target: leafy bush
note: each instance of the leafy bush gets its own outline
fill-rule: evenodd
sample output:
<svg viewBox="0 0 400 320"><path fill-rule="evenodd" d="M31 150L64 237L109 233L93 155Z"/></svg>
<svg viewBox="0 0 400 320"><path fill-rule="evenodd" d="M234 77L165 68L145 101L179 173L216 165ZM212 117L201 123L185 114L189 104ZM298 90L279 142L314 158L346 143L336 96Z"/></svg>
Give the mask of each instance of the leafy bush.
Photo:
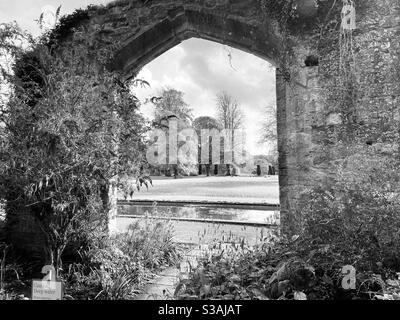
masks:
<svg viewBox="0 0 400 320"><path fill-rule="evenodd" d="M120 234L111 239L101 237L94 240L90 246L81 252L81 262L69 264L65 277L68 286L67 293L76 299L95 299L108 300L131 299L138 291L154 274L159 269L176 263L182 258L177 244L172 242L173 232L172 225L159 222L146 218L131 225L126 233Z"/></svg>
<svg viewBox="0 0 400 320"><path fill-rule="evenodd" d="M255 287L253 293L252 289L246 290L247 283L246 278L250 278L254 276L252 269L254 265L254 261L251 256L252 251L240 246L236 246L232 245L227 248L217 250L206 254L198 259L198 267L190 269L189 278L181 280L176 289L175 294L179 299L205 299L209 298L216 299L225 299L229 300L236 299L252 299L258 292Z"/></svg>
<svg viewBox="0 0 400 320"><path fill-rule="evenodd" d="M140 279L143 278L146 271L141 265L120 251L114 243L104 243L96 248L92 248L85 256L82 263L71 264L66 275L66 280L68 284L68 291L75 299L98 299L107 300L128 299L133 296L135 287L140 283Z"/></svg>
<svg viewBox="0 0 400 320"><path fill-rule="evenodd" d="M20 266L11 260L8 255L10 247L6 244L0 241L0 300L25 300L27 299L25 295L29 292L29 285L25 282L21 280L21 276L23 276L23 271Z"/></svg>
<svg viewBox="0 0 400 320"><path fill-rule="evenodd" d="M298 239L291 243L280 242L273 245L264 245L245 251L240 250L236 255L228 254L215 254L210 257L199 259L197 267L191 270L188 279L181 280L176 292L176 298L181 299L241 299L253 299L257 300L278 299L306 299L310 300L339 299L398 299L400 295L400 283L398 275L393 270L388 273L375 273L371 271L356 271L356 289L347 291L343 289L342 284L343 275L341 271L344 263L339 251L330 251L329 245L311 246L304 240Z"/></svg>
<svg viewBox="0 0 400 320"><path fill-rule="evenodd" d="M399 189L400 173L398 169L398 160L380 155L375 148L360 148L338 165L336 182L331 190L315 189L306 197L302 207L303 211L302 237L308 241L312 241L309 245L329 245L329 252L336 252L340 253L339 263L351 264L359 270L370 270L376 272L380 272L387 268L400 272L400 218L399 214L400 208ZM333 264L338 259L332 257L332 261L325 261Z"/></svg>
<svg viewBox="0 0 400 320"><path fill-rule="evenodd" d="M324 186L311 189L302 195L300 233L289 239L282 239L275 243L270 241L250 250L235 255L217 254L199 261L199 267L192 271L188 280L183 281L177 294L179 298L256 299L399 299L400 287L399 277L400 267L400 189L400 176L398 160L390 153L385 152L387 146L377 144L373 147L353 146L336 164L335 182L329 190ZM356 270L356 290L345 290L342 286L342 267L352 265Z"/></svg>
<svg viewBox="0 0 400 320"><path fill-rule="evenodd" d="M150 218L139 221L137 221L129 226L127 232L116 237L121 250L132 258L143 263L144 267L148 268L152 270L168 265L176 264L181 259L181 253L178 247L173 241L174 231L171 223Z"/></svg>
<svg viewBox="0 0 400 320"><path fill-rule="evenodd" d="M16 25L2 24L0 32L0 51L9 55L13 65L4 67L0 63L0 77L9 87L6 101L0 101L0 147L0 199L6 201L7 224L9 228L7 241L13 244L13 249L31 263L34 258L24 251L26 246L15 240L13 235L19 231L13 229L21 219L22 212L34 219L38 234L43 235L38 266L44 263L53 264L58 272L62 264L61 257L64 250L73 237L89 224L102 220L101 228L107 229L106 219L109 208L109 189L122 173L136 175L144 159L146 123L139 110L139 101L129 90L130 83L121 83L116 73L109 71L106 67L112 51L106 49L94 52L92 46L94 40L84 25L77 22L86 20L87 11L79 11L63 19L54 31L38 39L22 32ZM71 37L71 26L79 24ZM34 237L36 242L42 237Z"/></svg>

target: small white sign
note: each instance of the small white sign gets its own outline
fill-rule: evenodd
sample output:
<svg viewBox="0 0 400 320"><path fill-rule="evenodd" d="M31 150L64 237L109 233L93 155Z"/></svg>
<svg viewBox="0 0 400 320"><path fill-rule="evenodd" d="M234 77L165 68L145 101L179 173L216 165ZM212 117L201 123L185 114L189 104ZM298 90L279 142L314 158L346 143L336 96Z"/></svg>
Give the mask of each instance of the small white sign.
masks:
<svg viewBox="0 0 400 320"><path fill-rule="evenodd" d="M56 276L56 272L53 265L47 265L42 268L42 274L45 274L44 278L40 280L32 280L32 300L62 300L63 290L63 282L57 281Z"/></svg>
<svg viewBox="0 0 400 320"><path fill-rule="evenodd" d="M62 282L56 281L33 280L32 283L32 300L62 300L62 286L63 286Z"/></svg>
<svg viewBox="0 0 400 320"><path fill-rule="evenodd" d="M342 23L341 26L343 30L355 30L356 28L356 11L354 5L352 1L347 1L345 5L343 6L341 14L342 19Z"/></svg>

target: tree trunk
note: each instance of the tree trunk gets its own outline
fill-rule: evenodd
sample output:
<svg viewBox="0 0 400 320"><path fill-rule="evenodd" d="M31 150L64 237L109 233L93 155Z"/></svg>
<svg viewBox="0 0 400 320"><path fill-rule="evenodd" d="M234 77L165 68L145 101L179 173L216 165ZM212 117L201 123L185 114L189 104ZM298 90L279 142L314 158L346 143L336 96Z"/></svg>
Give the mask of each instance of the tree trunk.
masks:
<svg viewBox="0 0 400 320"><path fill-rule="evenodd" d="M101 187L100 194L101 200L102 200L104 219L101 220L104 221L102 227L102 231L110 235L116 231L116 226L117 204L116 187L115 182L111 181L105 181Z"/></svg>
<svg viewBox="0 0 400 320"><path fill-rule="evenodd" d="M206 175L209 176L210 176L210 164L206 164Z"/></svg>
<svg viewBox="0 0 400 320"><path fill-rule="evenodd" d="M229 176L231 175L230 170L230 165L228 164L226 164L226 174L224 175Z"/></svg>
<svg viewBox="0 0 400 320"><path fill-rule="evenodd" d="M109 183L105 181L103 181L103 182L100 189L100 197L102 201L102 205L104 214L108 214L111 209L109 194ZM106 224L102 226L103 230L108 232L108 224Z"/></svg>
<svg viewBox="0 0 400 320"><path fill-rule="evenodd" d="M57 280L60 276L60 272L62 269L62 258L61 258L63 250L61 247L58 247L54 249L53 257L53 264L56 271L56 278Z"/></svg>

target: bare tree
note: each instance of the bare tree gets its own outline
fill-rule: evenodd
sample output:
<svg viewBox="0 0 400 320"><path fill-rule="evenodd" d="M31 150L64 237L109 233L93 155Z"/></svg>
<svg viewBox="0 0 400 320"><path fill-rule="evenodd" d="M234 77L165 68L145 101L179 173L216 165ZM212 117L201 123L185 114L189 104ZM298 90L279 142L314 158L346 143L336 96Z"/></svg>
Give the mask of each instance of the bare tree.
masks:
<svg viewBox="0 0 400 320"><path fill-rule="evenodd" d="M278 154L277 143L278 139L277 132L277 108L275 102L266 106L265 112L266 116L262 123L262 126L260 134L260 143L265 143L269 145L268 161L274 166L277 166L278 158Z"/></svg>
<svg viewBox="0 0 400 320"><path fill-rule="evenodd" d="M232 159L234 162L234 153L233 149L234 143L234 136L233 131L238 129L243 128L244 116L239 104L235 98L231 95L224 91L218 93L216 98L217 120L223 125L224 129L228 129L232 130L231 140L232 150ZM229 164L226 164L227 171L226 175L231 175L231 169Z"/></svg>
<svg viewBox="0 0 400 320"><path fill-rule="evenodd" d="M266 106L266 117L263 122L262 125L262 129L260 137L260 142L265 143L267 143L276 144L277 140L277 111L276 104L274 103Z"/></svg>
<svg viewBox="0 0 400 320"><path fill-rule="evenodd" d="M225 129L238 129L242 127L244 118L243 113L236 99L225 91L217 94L216 102L217 112L217 118L223 125Z"/></svg>

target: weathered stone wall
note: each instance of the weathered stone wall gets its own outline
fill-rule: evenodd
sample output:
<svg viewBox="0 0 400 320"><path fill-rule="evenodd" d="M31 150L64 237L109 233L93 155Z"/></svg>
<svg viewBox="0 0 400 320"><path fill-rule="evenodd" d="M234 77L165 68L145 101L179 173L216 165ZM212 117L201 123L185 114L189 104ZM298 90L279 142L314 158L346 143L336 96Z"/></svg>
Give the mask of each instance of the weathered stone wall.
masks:
<svg viewBox="0 0 400 320"><path fill-rule="evenodd" d="M134 76L139 69L156 57L186 39L196 37L223 43L256 55L279 67L287 54L283 45L286 40L277 20L262 10L261 1L232 1L228 0L214 1L151 1L144 5L139 1L118 1L102 10L93 9L90 13L91 21L89 27L96 36L98 44L113 47L115 54L110 66L121 73L121 77L126 79ZM278 87L278 126L279 136L281 201L283 222L288 217L298 192L303 186L304 178L310 179L312 163L309 158L306 162L303 158L308 151L311 129L306 129L300 122L305 119L309 123L307 114L303 112L304 105L311 96L318 100L314 89L318 70L302 69L290 85L281 77L278 81L282 82ZM299 2L300 15L304 14L308 18L317 12L310 5L314 1L304 0ZM308 50L300 45L295 55L295 62L303 67Z"/></svg>
<svg viewBox="0 0 400 320"><path fill-rule="evenodd" d="M360 84L359 93L356 109L359 122L372 124L380 120L382 114L381 110L390 110L394 119L400 120L399 116L400 88L399 84L400 78L400 66L399 62L400 44L400 0L384 0L376 1L368 0L364 2L364 11L360 17L358 32L355 34L356 60L357 75ZM377 140L373 137L369 137L375 142Z"/></svg>
<svg viewBox="0 0 400 320"><path fill-rule="evenodd" d="M89 12L91 17L90 26L100 44L108 45L112 44L115 50L115 55L112 65L113 69L121 71L124 77L130 77L143 66L161 54L183 41L192 37L202 38L230 45L256 55L273 62L278 59L281 53L279 36L276 26L276 22L271 19L265 20L257 0L233 1L228 0L198 1L181 0L177 1L168 1L154 0L147 2L145 6L141 1L117 1L102 10L94 9Z"/></svg>
<svg viewBox="0 0 400 320"><path fill-rule="evenodd" d="M399 62L400 4L398 0L380 0L378 1L357 1L357 29L353 32L354 72L355 76L354 101L343 102L343 88L340 80L343 75L339 70L340 57L339 26L325 34L333 39L321 39L325 44L316 48L315 38L311 38L311 32L300 37L295 47L295 54L298 62L293 65L295 71L292 74L294 84L290 85L279 80L277 89L285 92L284 103L278 101L278 125L280 137L280 166L286 171L280 180L281 200L284 221L292 222L301 216L298 205L303 193L311 187L318 185L329 187L333 177L332 164L338 156L334 151L336 146L332 137L336 135L342 143L356 141L363 143L376 143L382 138L376 136L375 126L384 123L390 128L398 126L399 114L399 93L400 67ZM307 52L319 55L319 66L307 67L301 61ZM389 112L389 117L383 118L383 111ZM340 14L336 11L336 19Z"/></svg>

